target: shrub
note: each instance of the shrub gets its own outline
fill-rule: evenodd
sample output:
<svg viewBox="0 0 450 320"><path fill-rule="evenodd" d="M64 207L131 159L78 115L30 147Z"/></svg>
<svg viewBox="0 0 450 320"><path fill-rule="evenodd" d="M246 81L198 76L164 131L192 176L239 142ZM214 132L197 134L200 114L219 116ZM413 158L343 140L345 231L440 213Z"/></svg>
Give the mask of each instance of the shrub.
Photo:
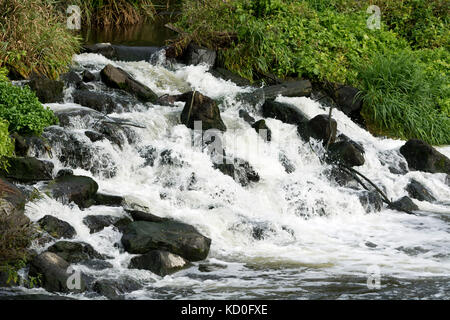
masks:
<svg viewBox="0 0 450 320"><path fill-rule="evenodd" d="M57 118L49 108L45 108L39 101L34 93L29 87L17 87L6 81L0 81L0 117L8 121L9 123L9 131L25 134L31 133L36 134L41 134L44 128L57 123Z"/></svg>
<svg viewBox="0 0 450 320"><path fill-rule="evenodd" d="M0 118L0 170L7 169L7 158L13 155L14 148L14 145L11 140L8 131L9 123L3 119Z"/></svg>
<svg viewBox="0 0 450 320"><path fill-rule="evenodd" d="M372 132L376 132L402 138L416 138L421 139L431 144L450 144L450 118L438 106L443 96L441 89L444 83L447 87L447 93L443 95L448 100L448 79L443 78L437 70L433 73L427 72L427 65L421 60L419 55L409 50L396 53L386 54L377 54L371 64L360 65L359 77L361 81L361 87L364 91L363 100L363 114Z"/></svg>
<svg viewBox="0 0 450 320"><path fill-rule="evenodd" d="M66 20L65 16L57 14L52 1L44 0L2 0L0 3L0 67L5 66L13 68L24 77L28 77L33 71L37 73L45 75L51 78L57 78L60 73L65 71L72 58L72 55L77 52L79 45L79 38L70 33L66 26Z"/></svg>

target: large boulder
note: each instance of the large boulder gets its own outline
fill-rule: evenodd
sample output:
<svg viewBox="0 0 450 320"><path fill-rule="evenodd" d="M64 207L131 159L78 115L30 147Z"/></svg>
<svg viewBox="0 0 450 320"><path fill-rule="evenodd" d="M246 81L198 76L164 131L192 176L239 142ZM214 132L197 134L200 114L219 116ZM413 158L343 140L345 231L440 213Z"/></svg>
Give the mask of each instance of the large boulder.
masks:
<svg viewBox="0 0 450 320"><path fill-rule="evenodd" d="M266 101L262 107L262 113L265 118L272 118L277 119L285 123L296 125L302 125L306 124L309 119L304 113L295 106L289 104L272 101Z"/></svg>
<svg viewBox="0 0 450 320"><path fill-rule="evenodd" d="M409 196L420 201L423 201L432 202L436 200L428 188L427 188L422 184L413 178L407 186L406 189L407 193L408 191Z"/></svg>
<svg viewBox="0 0 450 320"><path fill-rule="evenodd" d="M108 86L112 88L121 89L136 96L136 97L145 102L155 102L159 97L148 87L132 78L128 73L121 69L113 66L109 64L100 73L102 81Z"/></svg>
<svg viewBox="0 0 450 320"><path fill-rule="evenodd" d="M129 267L131 269L142 269L151 271L156 274L160 276L165 276L171 274L180 270L188 266L189 262L183 258L175 254L171 253L167 251L159 250L153 250L144 255L139 256L132 258Z"/></svg>
<svg viewBox="0 0 450 320"><path fill-rule="evenodd" d="M95 204L95 196L98 189L98 185L92 178L84 176L77 176L74 175L70 176L62 176L49 182L44 191L54 198L65 203L75 202L79 207L88 207Z"/></svg>
<svg viewBox="0 0 450 320"><path fill-rule="evenodd" d="M125 211L129 214L130 214L133 219L133 221L138 221L157 222L161 222L166 221L169 219L167 218L162 218L157 216L150 213L137 210L130 210L126 209Z"/></svg>
<svg viewBox="0 0 450 320"><path fill-rule="evenodd" d="M393 209L397 210L399 209L411 212L411 211L415 211L420 209L419 208L408 196L405 196L393 202L393 206L390 208Z"/></svg>
<svg viewBox="0 0 450 320"><path fill-rule="evenodd" d="M188 45L188 46L184 54L183 60L185 64L190 65L194 65L205 64L209 66L214 66L216 59L217 54L215 50L212 50L192 43Z"/></svg>
<svg viewBox="0 0 450 320"><path fill-rule="evenodd" d="M311 137L318 140L322 140L325 145L329 140L331 144L336 141L337 126L337 122L333 119L330 120L329 115L322 114L316 116L309 121L305 131L302 127L299 127L299 132L302 137L306 139Z"/></svg>
<svg viewBox="0 0 450 320"><path fill-rule="evenodd" d="M76 280L72 281L72 276L76 276L76 274L71 274L69 268L70 264L62 258L56 254L51 252L45 252L36 256L32 261L30 266L29 275L35 277L39 276L40 278L42 287L51 292L57 292L68 293L72 292L77 293L85 291L85 283L80 273L78 285Z"/></svg>
<svg viewBox="0 0 450 320"><path fill-rule="evenodd" d="M445 156L424 141L416 139L413 139L406 142L400 149L400 153L404 156L408 163L409 168L413 170L423 171L433 173L445 173L450 174L450 159Z"/></svg>
<svg viewBox="0 0 450 320"><path fill-rule="evenodd" d="M129 224L123 232L123 236L121 240L124 247L127 252L137 254L145 254L152 250L165 250L178 255L190 261L197 261L206 259L210 249L211 240L198 232L193 226L170 220L171 221L157 222L137 221Z"/></svg>
<svg viewBox="0 0 450 320"><path fill-rule="evenodd" d="M14 139L15 149L15 153L17 157L23 157L32 156L43 155L48 152L50 148L49 144L42 137L33 135L20 135L17 133L13 133L10 137Z"/></svg>
<svg viewBox="0 0 450 320"><path fill-rule="evenodd" d="M356 88L351 86L338 84L329 84L326 86L326 90L331 96L336 104L338 109L348 116L354 121L363 125L364 121L360 113L362 109L363 103L362 97L359 90Z"/></svg>
<svg viewBox="0 0 450 320"><path fill-rule="evenodd" d="M83 242L58 241L47 249L49 252L53 252L65 260L70 263L77 263L88 260L95 259L103 259L104 257L93 248L90 244Z"/></svg>
<svg viewBox="0 0 450 320"><path fill-rule="evenodd" d="M53 103L62 102L64 97L63 92L64 87L64 83L61 81L38 77L33 77L28 84L32 91L34 91L36 95L41 103Z"/></svg>
<svg viewBox="0 0 450 320"><path fill-rule="evenodd" d="M137 282L137 281L126 276L122 276L117 279L101 279L96 281L93 286L93 291L109 299L114 300L123 299L123 296L127 293L142 289L142 285Z"/></svg>
<svg viewBox="0 0 450 320"><path fill-rule="evenodd" d="M362 166L365 162L364 153L359 149L352 143L348 141L339 141L341 142L332 143L329 147L328 152L328 156L331 161L341 163L345 165L350 167L357 166Z"/></svg>
<svg viewBox="0 0 450 320"><path fill-rule="evenodd" d="M33 182L37 181L50 180L53 178L52 176L54 165L51 161L44 160L40 160L33 157L13 157L8 159L9 165L8 170L0 170L0 175L2 175L9 179L21 182Z"/></svg>
<svg viewBox="0 0 450 320"><path fill-rule="evenodd" d="M73 238L76 234L75 230L70 224L55 217L50 215L46 215L38 221L38 223L42 229L48 233L55 238L65 238L69 239Z"/></svg>
<svg viewBox="0 0 450 320"><path fill-rule="evenodd" d="M30 222L29 218L24 214L24 209L26 200L25 196L22 191L12 184L5 180L0 178L0 218L7 218L10 224L16 228L22 227Z"/></svg>
<svg viewBox="0 0 450 320"><path fill-rule="evenodd" d="M179 97L178 100L186 102L180 118L181 122L189 128L194 129L194 121L202 121L202 130L216 129L222 131L226 131L226 127L220 115L220 111L215 101L212 99L198 92L187 92Z"/></svg>
<svg viewBox="0 0 450 320"><path fill-rule="evenodd" d="M124 100L116 97L113 98L112 96L105 93L87 90L76 90L73 95L74 102L81 105L95 110L100 112L109 114L112 113L121 113L125 111L130 111L131 104Z"/></svg>

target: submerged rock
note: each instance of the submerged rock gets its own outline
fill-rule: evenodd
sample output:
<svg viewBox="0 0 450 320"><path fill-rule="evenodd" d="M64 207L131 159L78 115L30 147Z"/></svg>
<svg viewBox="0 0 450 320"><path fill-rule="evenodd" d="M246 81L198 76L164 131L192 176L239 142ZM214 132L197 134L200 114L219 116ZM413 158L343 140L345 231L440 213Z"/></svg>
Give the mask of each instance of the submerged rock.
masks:
<svg viewBox="0 0 450 320"><path fill-rule="evenodd" d="M404 156L408 163L409 168L413 170L423 171L433 173L445 173L450 174L450 159L445 156L424 141L416 139L413 139L406 142L400 149L400 153Z"/></svg>
<svg viewBox="0 0 450 320"><path fill-rule="evenodd" d="M56 179L48 183L48 184L45 188L45 192L49 194L52 197L67 204L67 203L74 202L81 207L88 207L96 203L94 199L96 193L98 189L98 185L92 178L84 176L77 176L74 175L70 176L63 176Z"/></svg>
<svg viewBox="0 0 450 320"><path fill-rule="evenodd" d="M42 229L48 233L55 238L65 238L69 239L73 238L76 234L75 230L70 224L55 217L50 215L46 215L38 221L38 223Z"/></svg>
<svg viewBox="0 0 450 320"><path fill-rule="evenodd" d="M152 250L165 250L178 255L190 261L197 261L206 259L210 249L211 240L198 232L193 226L170 220L156 223L154 222L139 221L133 222L128 225L123 232L123 236L121 241L126 251L130 253L139 254L144 254Z"/></svg>
<svg viewBox="0 0 450 320"><path fill-rule="evenodd" d="M406 189L407 193L408 191L409 196L420 201L423 201L432 202L436 200L435 198L427 188L422 184L413 178L407 186Z"/></svg>
<svg viewBox="0 0 450 320"><path fill-rule="evenodd" d="M407 196L405 196L392 203L395 205L390 209L393 209L398 210L398 208L399 208L406 211L414 211L419 210L419 207Z"/></svg>
<svg viewBox="0 0 450 320"><path fill-rule="evenodd" d="M380 212L383 206L383 202L381 197L379 193L375 191L370 191L364 190L366 191L361 191L358 196L361 203L365 209L367 213L374 212Z"/></svg>
<svg viewBox="0 0 450 320"><path fill-rule="evenodd" d="M59 256L65 260L70 263L77 263L88 260L95 259L103 259L103 256L94 249L89 243L82 242L59 241L54 244L48 248L48 251L55 253Z"/></svg>
<svg viewBox="0 0 450 320"><path fill-rule="evenodd" d="M52 176L54 165L51 161L44 160L40 160L33 157L14 157L8 159L9 165L8 170L0 170L0 175L2 175L9 179L21 182L33 182L37 181L50 180L53 178Z"/></svg>
<svg viewBox="0 0 450 320"><path fill-rule="evenodd" d="M189 262L183 258L178 255L171 253L167 251L159 250L154 250L143 255L132 258L130 263L129 268L134 269L141 269L148 270L160 276L165 276L176 272L180 270L189 266Z"/></svg>

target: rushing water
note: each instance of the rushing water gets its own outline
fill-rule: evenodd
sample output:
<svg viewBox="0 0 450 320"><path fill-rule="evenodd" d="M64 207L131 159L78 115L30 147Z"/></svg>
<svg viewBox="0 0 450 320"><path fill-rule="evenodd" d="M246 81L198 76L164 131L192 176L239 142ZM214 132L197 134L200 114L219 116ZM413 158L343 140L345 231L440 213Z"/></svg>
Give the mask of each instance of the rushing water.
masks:
<svg viewBox="0 0 450 320"><path fill-rule="evenodd" d="M261 177L260 182L244 187L214 168L209 156L192 146L192 131L178 122L183 102L174 107L154 105L148 108L135 106L137 111L112 115L144 125L145 129L133 128L139 142L124 145L121 150L106 140L90 143L97 148L99 157L104 156L117 166L117 175L112 178L94 175L87 171L76 168L75 174L92 176L99 184L101 192L122 195L128 203L138 205L159 216L174 218L193 225L213 241L208 259L180 272L162 278L148 271L127 269L128 264L133 255L124 252L115 245L122 235L111 227L92 235L82 221L86 215L126 215L122 208L95 206L84 210L46 198L28 205L26 214L34 221L51 214L72 224L78 233L74 240L90 243L100 253L110 256L113 268L97 271L81 265L75 267L96 278L116 278L127 275L143 283L145 288L126 295L130 299L298 299L421 298L444 299L449 297L450 280L450 190L445 175L411 171L404 175L392 174L387 167L405 162L397 151L404 141L374 137L359 127L340 111L334 109L333 116L338 122L338 130L364 146L366 163L358 169L384 189L389 197L395 200L407 194L405 187L412 177L429 188L438 201L434 204L413 200L422 211L416 216L384 208L381 212L366 212L354 189L339 186L328 179L326 165L320 163L317 154L323 152L318 143L306 143L298 137L296 127L273 119L265 119L272 132L272 141L266 144L249 125L238 116L238 110L243 108L249 111L257 120L261 118L258 108L236 99L239 93L252 91L213 77L205 66L166 65L161 59L156 63L142 62L114 62L96 54L82 54L74 57L74 63L97 73L108 63L121 67L160 95L181 93L194 89L219 101L222 117L228 129L223 137L226 153L249 161ZM162 166L157 161L153 167L145 166L138 152L139 148L151 145L159 151L171 148L185 164L181 167ZM328 108L309 98L277 97L278 101L288 102L296 106L310 117L328 112ZM368 272L379 267L381 288L369 289L367 285ZM279 160L279 153L284 154L297 169L288 175ZM68 88L65 103L48 105L55 110L60 110L74 105ZM72 119L72 130L82 134L87 128L76 119ZM211 272L200 272L199 264L210 264ZM62 167L54 155L55 173ZM449 157L450 147L438 149ZM53 243L35 247L41 252ZM254 238L255 230L261 230L263 236ZM42 292L37 288L27 292Z"/></svg>

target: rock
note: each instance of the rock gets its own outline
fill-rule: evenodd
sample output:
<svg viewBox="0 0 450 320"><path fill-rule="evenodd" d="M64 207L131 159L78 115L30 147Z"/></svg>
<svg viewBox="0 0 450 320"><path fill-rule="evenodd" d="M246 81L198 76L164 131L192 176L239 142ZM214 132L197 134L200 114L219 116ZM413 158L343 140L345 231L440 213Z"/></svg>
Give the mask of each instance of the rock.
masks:
<svg viewBox="0 0 450 320"><path fill-rule="evenodd" d="M285 154L280 152L279 155L279 160L282 165L284 168L286 173L290 174L291 173L295 171L296 169L293 163L289 160Z"/></svg>
<svg viewBox="0 0 450 320"><path fill-rule="evenodd" d="M211 242L210 239L200 234L193 226L174 221L166 221L157 223L153 222L140 221L136 221L129 224L125 229L121 241L126 251L130 253L139 254L144 254L152 250L165 250L178 255L190 261L197 261L205 259L208 255Z"/></svg>
<svg viewBox="0 0 450 320"><path fill-rule="evenodd" d="M9 166L8 170L0 170L0 174L4 176L9 179L21 182L31 182L47 180L51 180L54 166L52 162L44 160L40 160L33 157L14 157L9 159Z"/></svg>
<svg viewBox="0 0 450 320"><path fill-rule="evenodd" d="M163 165L173 166L178 167L182 167L185 163L181 158L180 156L176 154L174 156L174 152L171 150L167 150L169 149L162 151L160 155L160 164Z"/></svg>
<svg viewBox="0 0 450 320"><path fill-rule="evenodd" d="M79 288L72 289L68 286L75 284L68 278L72 276L68 269L70 265L67 261L60 257L56 254L51 252L45 252L38 255L31 262L29 274L35 277L41 274L41 283L42 287L51 292L59 292L64 293L75 292L73 293L82 292L85 290L85 284L83 279L80 275L79 284Z"/></svg>
<svg viewBox="0 0 450 320"><path fill-rule="evenodd" d="M248 186L252 182L259 182L260 178L259 175L249 163L249 162L242 159L236 158L232 162L225 157L223 163L214 163L214 167L222 172L222 173L231 177L237 182L244 186Z"/></svg>
<svg viewBox="0 0 450 320"><path fill-rule="evenodd" d="M399 210L396 208L399 208L403 210L412 212L413 211L419 210L419 207L407 196L405 196L392 203L395 205L390 209L392 209Z"/></svg>
<svg viewBox="0 0 450 320"><path fill-rule="evenodd" d="M36 95L41 103L53 103L62 102L64 97L63 95L64 83L61 81L53 80L45 78L41 78L33 77L28 84L32 91L34 91Z"/></svg>
<svg viewBox="0 0 450 320"><path fill-rule="evenodd" d="M99 271L102 270L113 268L113 265L110 263L104 260L94 259L90 260L84 260L79 263L93 270Z"/></svg>
<svg viewBox="0 0 450 320"><path fill-rule="evenodd" d="M150 213L140 211L136 210L126 210L128 209L124 210L129 214L130 214L134 222L135 221L139 221L156 222L161 222L166 221L169 219L159 217Z"/></svg>
<svg viewBox="0 0 450 320"><path fill-rule="evenodd" d="M184 54L183 60L185 64L190 65L194 65L205 64L209 66L214 66L216 58L216 51L196 45L192 43L188 45L188 46Z"/></svg>
<svg viewBox="0 0 450 320"><path fill-rule="evenodd" d="M307 123L308 117L301 111L295 106L284 103L277 102L273 101L266 101L262 107L262 113L265 118L274 118L279 120L285 123L297 125L303 125Z"/></svg>
<svg viewBox="0 0 450 320"><path fill-rule="evenodd" d="M137 104L140 102L131 96L124 94L118 95L120 94L112 95L107 93L96 91L92 91L83 89L81 90L76 90L72 95L75 103L79 104L86 107L93 109L102 113L118 113L129 112L135 109Z"/></svg>
<svg viewBox="0 0 450 320"><path fill-rule="evenodd" d="M241 118L249 124L252 125L254 122L255 124L255 119L251 116L250 116L248 112L242 109L240 109L239 112L239 117Z"/></svg>
<svg viewBox="0 0 450 320"><path fill-rule="evenodd" d="M75 230L70 224L55 217L50 215L46 215L38 221L39 226L48 233L55 238L65 238L69 239L73 238L76 234Z"/></svg>
<svg viewBox="0 0 450 320"><path fill-rule="evenodd" d="M71 169L65 169L67 168L59 170L56 176L56 178L62 177L65 176L72 176L73 174L73 170Z"/></svg>
<svg viewBox="0 0 450 320"><path fill-rule="evenodd" d="M121 299L124 294L138 290L139 290L143 287L138 282L128 277L121 277L118 279L101 279L96 281L93 286L93 290L97 293L108 298L109 299L114 300Z"/></svg>
<svg viewBox="0 0 450 320"><path fill-rule="evenodd" d="M203 264L199 264L198 269L201 272L207 273L209 272L213 272L219 270L225 269L228 267L225 265L211 263L207 264L205 263L201 263Z"/></svg>
<svg viewBox="0 0 450 320"><path fill-rule="evenodd" d="M111 45L115 50L115 60L124 61L148 61L152 58L153 54L160 50L160 47L150 46L133 46L115 45Z"/></svg>
<svg viewBox="0 0 450 320"><path fill-rule="evenodd" d="M331 129L330 126L329 116L324 114L316 116L309 121L307 126L307 130L300 130L299 126L299 132L303 138L310 137L318 140L322 140L324 144L328 143L329 138L331 143L335 142L336 138L337 126L337 122L333 119L331 119Z"/></svg>
<svg viewBox="0 0 450 320"><path fill-rule="evenodd" d="M444 155L439 152L431 146L425 142L417 139L413 139L408 141L400 148L400 152L405 158L408 163L409 168L413 170L423 171L433 173L445 173L450 174L450 159Z"/></svg>
<svg viewBox="0 0 450 320"><path fill-rule="evenodd" d="M342 170L335 166L333 166L330 170L326 170L326 174L330 179L333 183L334 182L340 186L344 186L354 188L359 188L360 185L358 183L352 175Z"/></svg>
<svg viewBox="0 0 450 320"><path fill-rule="evenodd" d="M15 132L10 137L14 139L15 147L15 153L16 157L23 157L43 155L47 153L50 147L46 141L42 137L31 135L24 135L22 136Z"/></svg>
<svg viewBox="0 0 450 320"><path fill-rule="evenodd" d="M115 48L109 43L100 43L92 45L87 45L83 46L83 51L89 53L94 53L102 55L109 59L115 59L117 55L116 54Z"/></svg>
<svg viewBox="0 0 450 320"><path fill-rule="evenodd" d="M251 82L249 80L242 77L226 69L218 67L215 68L210 70L209 72L214 76L218 78L220 78L227 81L230 81L241 87L248 87L252 86Z"/></svg>
<svg viewBox="0 0 450 320"><path fill-rule="evenodd" d="M90 215L83 218L83 223L88 226L91 234L102 231L106 227L108 227L112 225L116 227L121 230L128 224L132 222L129 218L104 215Z"/></svg>
<svg viewBox="0 0 450 320"><path fill-rule="evenodd" d="M101 193L97 193L94 198L95 204L96 205L112 206L116 207L120 207L124 201L124 198L121 196L106 194Z"/></svg>
<svg viewBox="0 0 450 320"><path fill-rule="evenodd" d="M360 113L362 109L363 103L362 99L360 95L360 91L356 88L346 85L332 84L328 89L338 108L340 110L354 121L357 123L363 124L364 122L362 117Z"/></svg>
<svg viewBox="0 0 450 320"><path fill-rule="evenodd" d="M220 111L215 101L209 97L205 96L198 92L189 92L180 96L180 101L186 102L183 110L180 117L181 123L185 124L188 128L194 129L194 121L202 121L202 130L217 129L221 131L226 131L226 127L220 115Z"/></svg>
<svg viewBox="0 0 450 320"><path fill-rule="evenodd" d="M24 214L24 211L26 200L25 196L22 191L12 184L5 180L0 178L0 219L6 218L12 227L13 228L20 228L30 222L29 218Z"/></svg>
<svg viewBox="0 0 450 320"><path fill-rule="evenodd" d="M104 136L96 131L87 130L83 133L89 138L91 142L95 142L100 141L104 139Z"/></svg>
<svg viewBox="0 0 450 320"><path fill-rule="evenodd" d="M73 85L73 86L77 87L82 81L81 77L78 74L78 73L73 70L61 75L60 78L66 85L67 86Z"/></svg>
<svg viewBox="0 0 450 320"><path fill-rule="evenodd" d="M100 73L102 81L108 86L112 88L121 89L136 96L136 97L145 102L155 102L159 97L148 87L132 78L128 73L121 69L113 66L109 64Z"/></svg>
<svg viewBox="0 0 450 320"><path fill-rule="evenodd" d="M432 202L436 200L432 195L430 191L424 186L421 183L414 179L413 178L407 186L406 189L407 193L408 191L409 196L420 201L423 201Z"/></svg>
<svg viewBox="0 0 450 320"><path fill-rule="evenodd" d="M84 70L82 74L82 81L87 82L91 82L97 80L95 75L88 70Z"/></svg>
<svg viewBox="0 0 450 320"><path fill-rule="evenodd" d="M312 86L310 80L301 80L299 81L295 81L285 82L281 84L265 87L262 88L264 92L265 98L267 100L271 100L275 99L279 95L287 97L295 97L310 96L312 90Z"/></svg>
<svg viewBox="0 0 450 320"><path fill-rule="evenodd" d="M365 209L367 213L372 212L380 212L383 206L383 202L381 197L379 193L375 191L369 191L365 190L360 192L358 196L360 201L362 205Z"/></svg>
<svg viewBox="0 0 450 320"><path fill-rule="evenodd" d="M138 151L139 155L144 159L145 159L144 166L153 166L155 161L158 156L157 149L151 146L146 146L141 148Z"/></svg>
<svg viewBox="0 0 450 320"><path fill-rule="evenodd" d="M328 154L329 159L334 162L338 162L350 167L356 166L360 166L364 165L365 161L364 155L355 145L350 142L344 141L333 143L329 145Z"/></svg>
<svg viewBox="0 0 450 320"><path fill-rule="evenodd" d="M45 191L52 197L65 203L75 202L78 206L86 208L94 204L95 202L94 198L99 186L92 178L84 176L77 176L73 175L71 176L63 176L49 182L45 189Z"/></svg>
<svg viewBox="0 0 450 320"><path fill-rule="evenodd" d="M58 241L47 249L49 252L53 252L65 260L70 263L77 263L88 260L95 259L103 259L103 256L94 249L90 244L83 242Z"/></svg>
<svg viewBox="0 0 450 320"><path fill-rule="evenodd" d="M268 142L271 141L271 134L272 134L270 129L266 124L265 120L263 119L261 119L253 124L252 127L253 128L254 128L264 141Z"/></svg>
<svg viewBox="0 0 450 320"><path fill-rule="evenodd" d="M153 250L144 255L139 256L132 258L129 267L131 269L141 269L148 270L158 275L163 277L170 274L174 273L188 266L189 262L181 257L175 254L166 251L160 250Z"/></svg>

